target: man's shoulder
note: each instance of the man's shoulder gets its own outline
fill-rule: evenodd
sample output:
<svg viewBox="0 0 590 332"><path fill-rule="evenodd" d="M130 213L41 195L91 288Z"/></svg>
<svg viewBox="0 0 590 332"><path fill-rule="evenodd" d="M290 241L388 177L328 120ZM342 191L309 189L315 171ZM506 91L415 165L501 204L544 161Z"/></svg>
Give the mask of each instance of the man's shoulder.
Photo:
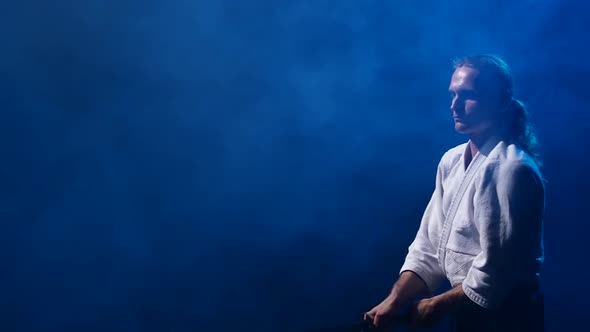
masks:
<svg viewBox="0 0 590 332"><path fill-rule="evenodd" d="M536 165L534 160L532 156L524 149L517 144L509 142L501 141L497 145L492 152L491 156L490 161L497 163L518 166L516 165L528 166L532 166Z"/></svg>
<svg viewBox="0 0 590 332"><path fill-rule="evenodd" d="M502 141L493 150L486 168L493 168L502 176L508 176L525 172L535 173L538 177L542 177L540 171L533 157L525 150L516 144Z"/></svg>

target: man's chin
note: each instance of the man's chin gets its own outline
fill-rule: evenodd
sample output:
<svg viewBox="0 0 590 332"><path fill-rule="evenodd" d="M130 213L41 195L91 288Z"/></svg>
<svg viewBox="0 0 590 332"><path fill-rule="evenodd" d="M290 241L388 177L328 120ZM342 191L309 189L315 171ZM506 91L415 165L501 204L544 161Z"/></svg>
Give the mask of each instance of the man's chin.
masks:
<svg viewBox="0 0 590 332"><path fill-rule="evenodd" d="M460 123L455 123L455 130L457 133L464 134L468 134L469 132L469 127L464 124Z"/></svg>

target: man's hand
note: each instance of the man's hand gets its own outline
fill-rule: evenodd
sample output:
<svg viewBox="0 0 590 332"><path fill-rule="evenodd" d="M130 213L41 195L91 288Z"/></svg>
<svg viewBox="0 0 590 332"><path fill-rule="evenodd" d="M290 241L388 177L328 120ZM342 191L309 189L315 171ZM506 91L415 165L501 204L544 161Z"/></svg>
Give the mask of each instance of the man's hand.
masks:
<svg viewBox="0 0 590 332"><path fill-rule="evenodd" d="M428 299L423 299L414 303L410 310L411 321L411 325L415 327L429 327L433 325L440 320L443 315L443 311L442 311L438 301L433 298L426 298Z"/></svg>
<svg viewBox="0 0 590 332"><path fill-rule="evenodd" d="M455 287L442 294L415 302L410 309L410 318L412 326L423 327L431 326L437 322L446 314L467 303L472 303L463 291L461 283Z"/></svg>
<svg viewBox="0 0 590 332"><path fill-rule="evenodd" d="M365 314L365 319L370 319L377 328L384 329L390 327L393 321L393 316L397 313L397 309L394 304L395 300L393 296L389 294L389 296L371 310Z"/></svg>
<svg viewBox="0 0 590 332"><path fill-rule="evenodd" d="M365 319L370 319L379 330L385 330L393 327L394 319L401 308L411 301L411 299L427 291L427 287L423 280L418 275L411 271L405 271L400 274L400 277L393 287L389 295L379 304L365 314Z"/></svg>

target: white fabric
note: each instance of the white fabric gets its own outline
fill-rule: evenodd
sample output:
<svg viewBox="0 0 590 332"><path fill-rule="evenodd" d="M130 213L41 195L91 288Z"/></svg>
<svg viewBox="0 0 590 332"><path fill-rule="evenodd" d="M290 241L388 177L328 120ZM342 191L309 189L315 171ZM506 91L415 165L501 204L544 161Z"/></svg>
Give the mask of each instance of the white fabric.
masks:
<svg viewBox="0 0 590 332"><path fill-rule="evenodd" d="M543 257L542 230L544 203L544 187L540 172L531 156L517 146L492 137L465 168L465 152L468 142L447 151L441 159L437 170L435 190L425 211L415 239L409 248L408 254L400 272L411 270L423 279L432 293L446 277L453 287L461 283L465 293L472 301L485 308L496 308L508 293L520 282L532 281L536 276Z"/></svg>

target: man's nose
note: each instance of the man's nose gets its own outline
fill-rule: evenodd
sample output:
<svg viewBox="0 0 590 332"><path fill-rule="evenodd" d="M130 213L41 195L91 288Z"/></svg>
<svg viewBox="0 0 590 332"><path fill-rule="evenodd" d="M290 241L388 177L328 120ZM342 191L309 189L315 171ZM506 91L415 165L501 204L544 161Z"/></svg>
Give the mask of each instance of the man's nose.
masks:
<svg viewBox="0 0 590 332"><path fill-rule="evenodd" d="M454 97L451 102L450 109L451 110L457 112L459 110L460 110L462 102L456 97Z"/></svg>

